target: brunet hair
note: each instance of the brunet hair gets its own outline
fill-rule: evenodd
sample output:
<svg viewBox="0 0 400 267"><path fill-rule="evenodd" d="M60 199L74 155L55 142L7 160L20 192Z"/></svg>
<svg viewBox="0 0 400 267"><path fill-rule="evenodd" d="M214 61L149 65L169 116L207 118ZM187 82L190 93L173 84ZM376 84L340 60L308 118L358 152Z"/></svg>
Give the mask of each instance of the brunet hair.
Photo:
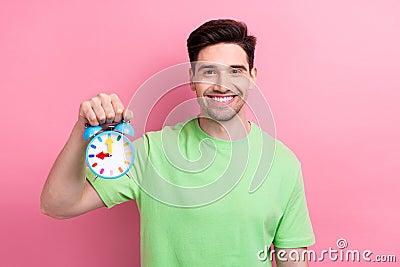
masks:
<svg viewBox="0 0 400 267"><path fill-rule="evenodd" d="M221 19L217 20L212 20L203 24L192 32L187 39L187 46L189 57L191 62L197 61L199 52L204 48L208 46L220 43L230 43L239 45L246 53L250 71L253 67L254 63L254 54L256 42L256 37L248 35L247 26L245 23L229 19Z"/></svg>

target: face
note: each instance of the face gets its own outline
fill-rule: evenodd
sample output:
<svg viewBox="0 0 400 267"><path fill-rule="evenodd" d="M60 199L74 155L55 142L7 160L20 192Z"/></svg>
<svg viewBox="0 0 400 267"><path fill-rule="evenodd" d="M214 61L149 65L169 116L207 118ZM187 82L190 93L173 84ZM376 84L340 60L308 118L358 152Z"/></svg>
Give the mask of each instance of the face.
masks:
<svg viewBox="0 0 400 267"><path fill-rule="evenodd" d="M249 66L246 53L239 45L233 44L222 43L206 47L199 52L195 68L190 70L191 80L191 88L196 92L201 111L202 116L210 117L215 120L220 121L226 121L230 120L236 115L246 118L245 102L248 95L248 91L256 77L256 67L249 71Z"/></svg>

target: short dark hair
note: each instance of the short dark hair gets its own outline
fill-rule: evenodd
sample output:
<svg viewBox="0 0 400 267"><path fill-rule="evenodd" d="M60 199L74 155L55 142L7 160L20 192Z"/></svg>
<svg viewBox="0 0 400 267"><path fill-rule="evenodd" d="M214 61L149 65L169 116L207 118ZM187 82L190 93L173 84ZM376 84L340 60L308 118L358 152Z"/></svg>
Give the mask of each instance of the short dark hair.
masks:
<svg viewBox="0 0 400 267"><path fill-rule="evenodd" d="M213 20L206 22L193 31L189 36L187 40L187 46L189 57L191 62L197 61L199 52L204 48L208 46L220 43L231 43L239 45L246 53L250 70L253 68L254 62L254 54L256 42L256 36L248 35L247 26L245 23L229 19L219 19L217 20Z"/></svg>

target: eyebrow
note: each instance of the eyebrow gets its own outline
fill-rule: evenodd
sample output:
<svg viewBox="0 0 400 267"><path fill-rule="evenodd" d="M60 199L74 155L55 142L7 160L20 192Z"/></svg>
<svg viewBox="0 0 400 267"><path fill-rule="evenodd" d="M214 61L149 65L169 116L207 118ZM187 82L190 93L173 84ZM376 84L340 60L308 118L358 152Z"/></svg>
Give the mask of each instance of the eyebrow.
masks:
<svg viewBox="0 0 400 267"><path fill-rule="evenodd" d="M198 71L202 70L203 69L211 68L211 69L215 68L215 65L203 65L199 67Z"/></svg>

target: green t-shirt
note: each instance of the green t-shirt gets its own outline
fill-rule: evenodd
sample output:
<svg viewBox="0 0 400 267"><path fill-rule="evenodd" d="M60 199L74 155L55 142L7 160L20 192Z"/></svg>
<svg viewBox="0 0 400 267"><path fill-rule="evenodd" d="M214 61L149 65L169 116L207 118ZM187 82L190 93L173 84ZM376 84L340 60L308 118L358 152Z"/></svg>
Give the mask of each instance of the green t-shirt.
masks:
<svg viewBox="0 0 400 267"><path fill-rule="evenodd" d="M87 177L108 208L129 200L136 200L140 214L141 256L141 263L143 267L244 266L271 266L270 260L261 261L258 256L258 252L273 245L282 248L291 248L306 247L314 244L314 236L309 217L302 178L301 165L296 157L286 146L263 131L252 122L251 129L246 138L233 142L216 139L206 134L199 126L197 119L190 119L184 123L155 132L148 132L142 137L134 141L135 153L135 162L128 175L114 180L95 178L88 168Z"/></svg>

